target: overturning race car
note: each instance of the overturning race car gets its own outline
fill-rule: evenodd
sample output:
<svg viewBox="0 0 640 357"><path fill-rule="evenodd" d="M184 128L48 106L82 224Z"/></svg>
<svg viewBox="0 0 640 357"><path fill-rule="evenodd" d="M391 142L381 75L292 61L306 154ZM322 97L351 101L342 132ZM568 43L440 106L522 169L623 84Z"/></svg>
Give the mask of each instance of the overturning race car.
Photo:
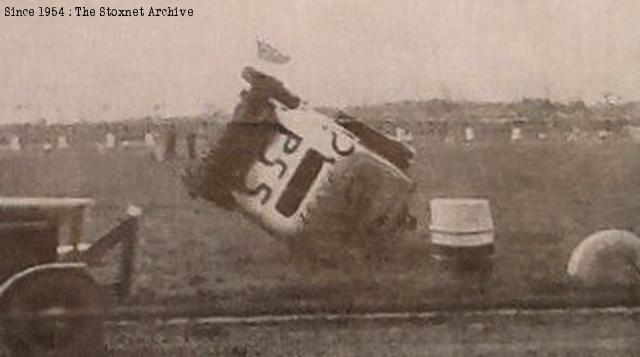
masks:
<svg viewBox="0 0 640 357"><path fill-rule="evenodd" d="M415 227L415 219L409 214L408 204L415 185L406 172L414 155L413 149L348 116L333 119L316 111L302 108L300 99L289 92L281 82L248 66L241 75L251 86L249 90L243 91L233 116L218 144L194 171L188 171L185 179L192 195L201 197L229 210L238 210L277 238L284 238L293 247L312 242L333 243L339 251L346 247L381 243L407 229ZM321 244L315 246L315 250L327 248Z"/></svg>

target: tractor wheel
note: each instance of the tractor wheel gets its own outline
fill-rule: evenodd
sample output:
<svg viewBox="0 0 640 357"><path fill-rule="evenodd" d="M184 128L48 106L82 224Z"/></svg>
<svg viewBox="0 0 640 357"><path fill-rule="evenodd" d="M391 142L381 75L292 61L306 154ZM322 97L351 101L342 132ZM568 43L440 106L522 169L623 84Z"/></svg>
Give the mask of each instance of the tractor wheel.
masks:
<svg viewBox="0 0 640 357"><path fill-rule="evenodd" d="M77 271L53 271L26 279L20 283L8 298L6 315L13 317L5 326L6 343L14 356L29 357L98 356L104 351L103 320L105 307L100 289L89 276Z"/></svg>

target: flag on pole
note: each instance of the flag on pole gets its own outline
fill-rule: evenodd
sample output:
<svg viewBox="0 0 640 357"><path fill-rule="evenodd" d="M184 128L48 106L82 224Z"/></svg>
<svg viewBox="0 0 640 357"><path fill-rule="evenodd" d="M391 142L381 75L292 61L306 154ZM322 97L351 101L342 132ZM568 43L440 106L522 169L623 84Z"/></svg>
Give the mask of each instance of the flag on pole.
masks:
<svg viewBox="0 0 640 357"><path fill-rule="evenodd" d="M274 47L268 43L262 40L258 39L257 42L258 54L258 58L267 62L275 64L284 64L290 61L291 59L290 57L284 54Z"/></svg>

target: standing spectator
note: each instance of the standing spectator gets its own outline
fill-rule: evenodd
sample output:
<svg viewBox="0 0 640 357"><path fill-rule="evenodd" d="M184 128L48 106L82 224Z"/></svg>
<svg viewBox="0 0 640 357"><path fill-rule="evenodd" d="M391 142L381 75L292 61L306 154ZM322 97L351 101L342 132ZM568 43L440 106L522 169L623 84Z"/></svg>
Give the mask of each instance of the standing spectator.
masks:
<svg viewBox="0 0 640 357"><path fill-rule="evenodd" d="M189 159L196 159L197 157L196 142L197 136L195 132L191 131L190 130L186 137L187 143L188 155Z"/></svg>
<svg viewBox="0 0 640 357"><path fill-rule="evenodd" d="M164 158L168 160L174 159L177 156L176 147L178 136L175 124L171 123L168 129L165 149L165 153Z"/></svg>

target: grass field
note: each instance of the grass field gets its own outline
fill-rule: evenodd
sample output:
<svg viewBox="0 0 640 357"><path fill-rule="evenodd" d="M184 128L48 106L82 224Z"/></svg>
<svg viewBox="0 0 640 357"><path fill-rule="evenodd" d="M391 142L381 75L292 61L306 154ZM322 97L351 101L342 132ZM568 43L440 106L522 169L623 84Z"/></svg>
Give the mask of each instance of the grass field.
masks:
<svg viewBox="0 0 640 357"><path fill-rule="evenodd" d="M140 205L146 212L142 222L136 288L131 304L171 304L175 306L205 306L212 311L243 312L366 310L451 305L474 305L542 304L626 301L628 292L574 290L564 274L570 252L580 240L598 229L614 227L640 232L640 162L637 158L640 146L627 141L594 144L547 141L509 143L501 142L466 145L446 145L418 137L414 141L419 155L411 171L419 186L412 208L419 221L418 233L401 238L376 260L349 264L342 267L310 266L296 262L285 247L238 214L225 212L208 203L188 199L177 176L182 162L155 162L151 154L140 149L122 149L103 154L66 150L48 153L4 154L0 158L0 195L92 196L98 201L86 230L91 237L108 228L130 203ZM457 278L431 263L426 233L428 200L437 197L484 197L490 200L496 227L497 260L493 273L485 283L478 285L475 277ZM107 277L110 271L98 271L100 277Z"/></svg>

